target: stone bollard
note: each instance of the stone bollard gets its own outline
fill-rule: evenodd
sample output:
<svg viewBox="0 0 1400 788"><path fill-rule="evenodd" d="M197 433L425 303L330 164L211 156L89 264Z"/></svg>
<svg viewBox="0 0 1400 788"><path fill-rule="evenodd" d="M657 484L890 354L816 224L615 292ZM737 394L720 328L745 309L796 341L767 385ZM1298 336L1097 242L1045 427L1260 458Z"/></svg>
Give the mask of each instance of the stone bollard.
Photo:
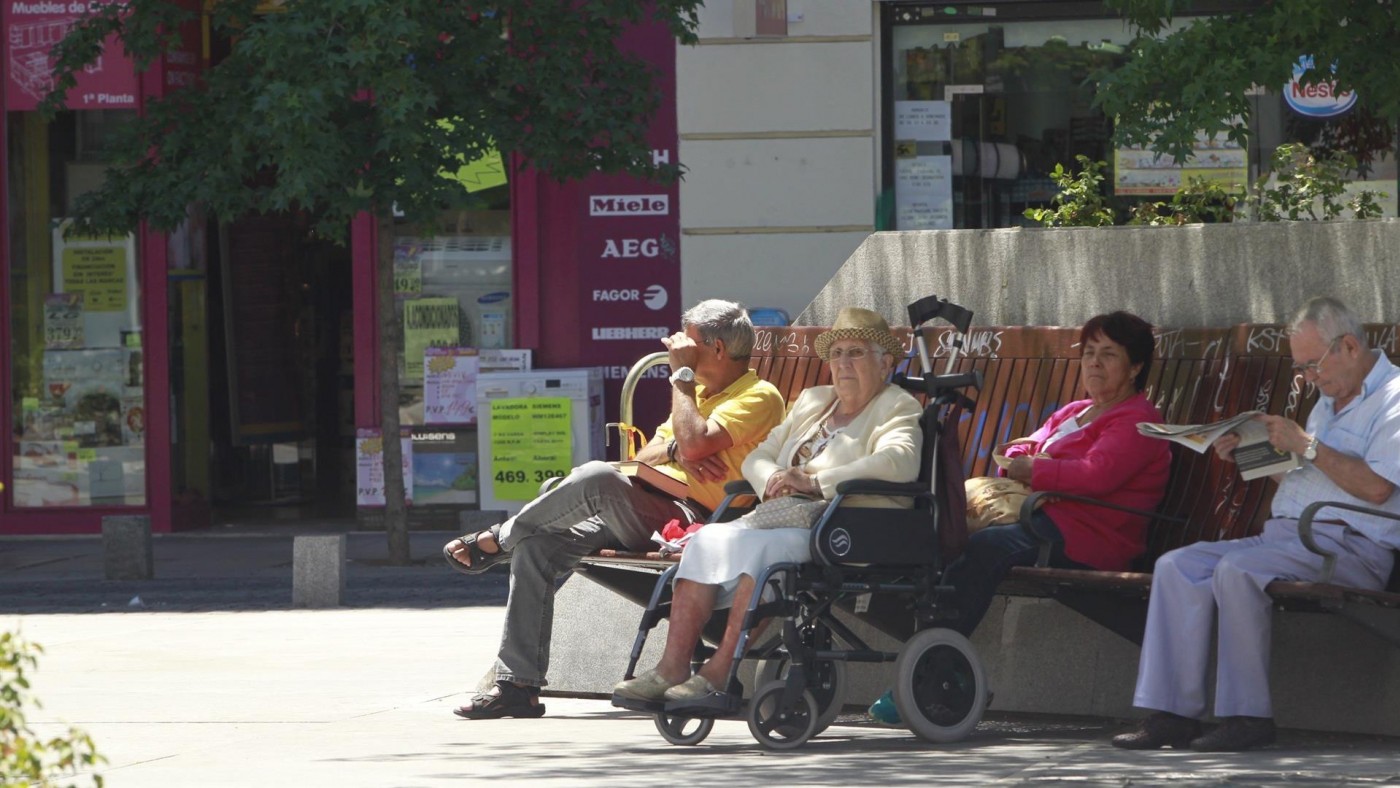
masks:
<svg viewBox="0 0 1400 788"><path fill-rule="evenodd" d="M497 524L503 523L507 519L508 513L503 510L464 510L459 512L459 528L462 534L470 534L479 532Z"/></svg>
<svg viewBox="0 0 1400 788"><path fill-rule="evenodd" d="M153 554L150 519L147 515L110 515L102 517L101 523L104 552L104 569L106 580L148 580L153 578Z"/></svg>
<svg viewBox="0 0 1400 788"><path fill-rule="evenodd" d="M294 537L293 575L293 606L318 608L342 606L346 582L346 534L335 535L299 536Z"/></svg>

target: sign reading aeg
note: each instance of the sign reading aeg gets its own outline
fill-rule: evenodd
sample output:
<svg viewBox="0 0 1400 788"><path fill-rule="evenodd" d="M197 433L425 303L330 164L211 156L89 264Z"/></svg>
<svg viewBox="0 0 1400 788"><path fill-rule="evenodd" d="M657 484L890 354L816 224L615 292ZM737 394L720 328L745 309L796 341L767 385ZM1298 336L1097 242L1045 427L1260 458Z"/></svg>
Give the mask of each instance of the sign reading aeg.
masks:
<svg viewBox="0 0 1400 788"><path fill-rule="evenodd" d="M603 250L601 254L601 259L636 259L641 258L652 259L663 255L668 258L674 257L675 251L675 245L667 236L663 235L659 238L650 237L646 238L610 238L605 240Z"/></svg>

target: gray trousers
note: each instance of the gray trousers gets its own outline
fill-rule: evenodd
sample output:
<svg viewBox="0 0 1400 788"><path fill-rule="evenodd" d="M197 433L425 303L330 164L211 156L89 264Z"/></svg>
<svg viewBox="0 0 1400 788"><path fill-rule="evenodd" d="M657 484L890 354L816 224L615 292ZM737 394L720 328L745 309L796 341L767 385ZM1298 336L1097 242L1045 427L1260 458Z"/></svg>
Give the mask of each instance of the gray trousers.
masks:
<svg viewBox="0 0 1400 788"><path fill-rule="evenodd" d="M651 544L649 536L674 518L688 522L695 516L673 499L634 484L607 463L594 461L575 468L559 485L534 500L502 525L499 544L511 553L509 593L503 635L496 666L496 679L532 686L544 686L548 666L557 578L571 570L583 557L599 549L613 547L641 550Z"/></svg>
<svg viewBox="0 0 1400 788"><path fill-rule="evenodd" d="M1264 589L1274 579L1314 581L1320 577L1322 558L1306 550L1298 539L1296 519L1269 519L1261 535L1230 541L1196 543L1164 554L1156 562L1133 705L1193 717L1203 717L1206 709L1207 674L1212 627L1217 631L1217 666L1214 709L1217 717L1235 716L1272 717L1269 677L1272 602ZM1314 533L1321 548L1338 553L1333 583L1376 591L1386 586L1395 552L1340 524L1314 523Z"/></svg>

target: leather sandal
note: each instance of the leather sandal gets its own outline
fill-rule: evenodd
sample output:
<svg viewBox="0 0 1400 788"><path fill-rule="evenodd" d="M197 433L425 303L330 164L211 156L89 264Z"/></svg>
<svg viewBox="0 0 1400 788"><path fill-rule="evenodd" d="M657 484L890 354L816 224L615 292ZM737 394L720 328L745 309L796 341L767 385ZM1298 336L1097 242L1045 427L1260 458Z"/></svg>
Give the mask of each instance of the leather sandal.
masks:
<svg viewBox="0 0 1400 788"><path fill-rule="evenodd" d="M460 542L466 549L471 565L464 564L455 558L451 549L451 542L444 546L443 551L444 558L450 567L459 572L466 574L480 574L495 565L509 560L509 554L499 542L500 524L486 529L493 537L496 542L496 551L492 553L483 552L478 543L481 532L461 536L455 541Z"/></svg>
<svg viewBox="0 0 1400 788"><path fill-rule="evenodd" d="M546 708L544 704L538 702L539 689L535 687L518 686L508 681L498 681L492 690L473 696L468 705L461 706L454 710L454 714L465 719L476 720L510 717L523 718L538 718L544 715Z"/></svg>

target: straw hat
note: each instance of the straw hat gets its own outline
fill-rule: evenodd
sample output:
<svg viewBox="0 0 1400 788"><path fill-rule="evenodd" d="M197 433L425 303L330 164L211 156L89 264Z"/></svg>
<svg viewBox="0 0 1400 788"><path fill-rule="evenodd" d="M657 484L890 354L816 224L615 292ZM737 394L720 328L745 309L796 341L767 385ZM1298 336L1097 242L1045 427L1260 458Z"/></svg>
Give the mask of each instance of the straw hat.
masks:
<svg viewBox="0 0 1400 788"><path fill-rule="evenodd" d="M846 307L841 309L831 329L817 336L814 342L815 351L823 361L829 361L829 349L832 343L846 339L853 339L878 343L884 350L897 358L903 354L903 343L893 336L885 319L873 311L856 307Z"/></svg>

